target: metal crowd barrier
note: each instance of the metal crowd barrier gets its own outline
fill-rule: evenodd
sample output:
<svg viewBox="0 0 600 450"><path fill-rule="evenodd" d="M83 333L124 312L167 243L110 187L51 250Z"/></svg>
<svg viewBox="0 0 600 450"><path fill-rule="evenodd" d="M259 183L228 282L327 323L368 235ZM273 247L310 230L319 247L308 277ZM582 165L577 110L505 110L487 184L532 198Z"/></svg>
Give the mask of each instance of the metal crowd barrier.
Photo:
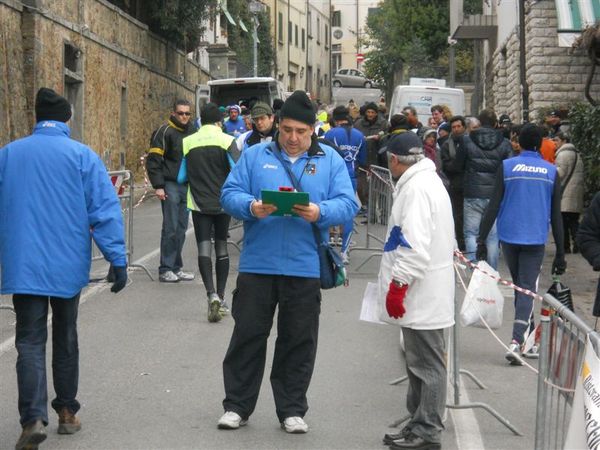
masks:
<svg viewBox="0 0 600 450"><path fill-rule="evenodd" d="M243 220L238 219L231 217L228 231L229 231L227 243L231 245L236 248L241 253L241 247L243 239L243 231L238 240L233 240L231 236L231 232L237 229L243 228Z"/></svg>
<svg viewBox="0 0 600 450"><path fill-rule="evenodd" d="M371 164L368 174L368 199L367 212L366 243L364 247L352 247L351 251L361 250L374 251L355 269L358 271L371 259L382 254L387 231L388 219L391 212L393 200L394 184L389 169Z"/></svg>
<svg viewBox="0 0 600 450"><path fill-rule="evenodd" d="M599 335L576 315L551 295L545 294L543 300L541 322L541 343L539 353L539 367L537 397L535 443L535 450L564 448L565 441L570 421L575 388L580 369L582 365L585 352L586 339L589 335L592 342L596 344L600 342Z"/></svg>
<svg viewBox="0 0 600 450"><path fill-rule="evenodd" d="M132 172L129 170L108 171L108 173L120 202L123 218L125 233L125 238L128 266L130 268L140 268L148 275L150 279L155 281L149 270L142 264L133 263L134 246L133 245L133 234L134 188L134 180ZM92 240L92 261L101 260L105 258Z"/></svg>

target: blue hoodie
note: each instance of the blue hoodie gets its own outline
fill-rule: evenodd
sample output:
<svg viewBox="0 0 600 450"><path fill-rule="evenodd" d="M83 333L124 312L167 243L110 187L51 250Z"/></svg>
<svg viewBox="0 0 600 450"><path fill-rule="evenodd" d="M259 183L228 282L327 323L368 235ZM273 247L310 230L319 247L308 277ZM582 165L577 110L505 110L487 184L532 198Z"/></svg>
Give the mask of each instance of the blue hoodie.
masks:
<svg viewBox="0 0 600 450"><path fill-rule="evenodd" d="M10 143L0 150L0 262L2 273L1 294L15 293L72 298L88 284L91 261L91 239L93 238L107 260L117 266L125 266L127 262L122 215L119 201L103 163L98 156L86 146L70 138L70 129L65 123L54 121L40 121L35 127L32 135Z"/></svg>
<svg viewBox="0 0 600 450"><path fill-rule="evenodd" d="M260 220L252 215L250 208L252 201L261 198L261 190L277 190L282 186L292 186L291 180L273 150L278 146L277 141L255 145L247 149L233 169L222 189L221 203L225 211L235 217L244 220L244 240L238 272L318 278L320 274L316 243L310 222L298 217L286 217L270 216ZM354 217L358 209L352 185L343 159L330 147L313 141L311 148L292 164L284 150L280 154L286 164L291 164L291 168L304 192L309 192L309 201L320 206L320 217L316 224L321 232L321 239L327 241L328 228L345 222Z"/></svg>

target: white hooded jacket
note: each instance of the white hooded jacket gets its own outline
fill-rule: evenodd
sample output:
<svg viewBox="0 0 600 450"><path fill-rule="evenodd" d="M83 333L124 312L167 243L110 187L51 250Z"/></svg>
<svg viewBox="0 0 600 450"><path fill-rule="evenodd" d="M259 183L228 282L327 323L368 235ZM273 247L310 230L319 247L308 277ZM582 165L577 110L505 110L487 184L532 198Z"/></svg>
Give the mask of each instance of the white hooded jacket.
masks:
<svg viewBox="0 0 600 450"><path fill-rule="evenodd" d="M440 329L454 325L454 300L455 286L453 264L453 252L455 247L454 224L449 196L431 160L425 158L412 166L401 176L395 188L394 197L379 274L378 298L381 311L381 320L414 329ZM404 302L406 312L402 318L394 319L388 316L385 305L387 292L392 278L409 286Z"/></svg>

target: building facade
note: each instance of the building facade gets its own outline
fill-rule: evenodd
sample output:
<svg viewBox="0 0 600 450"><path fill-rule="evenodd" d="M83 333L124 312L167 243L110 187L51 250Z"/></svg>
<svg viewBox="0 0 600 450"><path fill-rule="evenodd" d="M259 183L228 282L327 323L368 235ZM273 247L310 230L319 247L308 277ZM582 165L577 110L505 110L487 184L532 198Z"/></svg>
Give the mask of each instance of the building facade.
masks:
<svg viewBox="0 0 600 450"><path fill-rule="evenodd" d="M310 93L313 99L319 99L324 102L328 102L330 98L331 71L330 66L331 43L330 8L330 0L264 0L269 9L275 54L274 77L283 83L286 90L290 92L299 89L305 90Z"/></svg>
<svg viewBox="0 0 600 450"><path fill-rule="evenodd" d="M353 68L361 70L364 60L364 54L369 49L364 45L365 31L367 17L378 9L379 0L331 0L332 15L331 19L332 33L332 74L342 68Z"/></svg>
<svg viewBox="0 0 600 450"><path fill-rule="evenodd" d="M538 119L541 111L551 108L568 110L574 103L585 100L585 85L590 67L590 61L585 51L571 47L575 39L585 27L596 22L594 0L583 0L576 2L568 0L542 0L534 2L525 2L517 0L504 0L500 2L483 2L483 15L458 17L458 24L451 33L454 39L474 39L482 42L481 81L483 88L483 106L494 108L498 114L507 113L514 122L522 122L527 115L530 120ZM600 100L600 75L596 74L592 82L591 96ZM462 9L462 0L452 0L449 7ZM523 18L524 27L520 27L519 17ZM524 4L525 10L519 9Z"/></svg>

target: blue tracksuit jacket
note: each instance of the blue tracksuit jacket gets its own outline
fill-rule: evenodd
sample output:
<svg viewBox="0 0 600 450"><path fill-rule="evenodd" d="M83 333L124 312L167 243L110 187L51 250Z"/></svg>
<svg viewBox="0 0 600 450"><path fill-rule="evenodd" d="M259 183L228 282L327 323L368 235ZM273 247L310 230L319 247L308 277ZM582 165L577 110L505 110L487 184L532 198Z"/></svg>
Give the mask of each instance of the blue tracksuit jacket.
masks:
<svg viewBox="0 0 600 450"><path fill-rule="evenodd" d="M278 142L256 144L244 151L240 159L232 170L222 189L221 203L225 211L236 218L244 220L244 239L239 268L239 272L319 278L320 274L316 243L310 223L299 217L280 217L272 216L262 219L255 218L251 213L250 206L253 200L261 198L261 190L277 190L282 186L292 186L292 182L273 151ZM316 224L321 232L321 239L327 242L328 226L341 224L355 216L358 208L350 179L343 160L332 147L313 141L309 150L292 164L283 150L282 157L291 167L303 191L308 192L310 202L318 204L320 208L320 217Z"/></svg>
<svg viewBox="0 0 600 450"><path fill-rule="evenodd" d="M65 123L54 121L40 121L35 127L32 135L9 144L0 150L0 262L2 273L1 293L6 294L18 293L69 298L75 296L88 283L91 260L91 239L93 238L107 260L117 266L126 266L126 254L122 216L120 204L102 161L90 148L70 138L70 129Z"/></svg>

